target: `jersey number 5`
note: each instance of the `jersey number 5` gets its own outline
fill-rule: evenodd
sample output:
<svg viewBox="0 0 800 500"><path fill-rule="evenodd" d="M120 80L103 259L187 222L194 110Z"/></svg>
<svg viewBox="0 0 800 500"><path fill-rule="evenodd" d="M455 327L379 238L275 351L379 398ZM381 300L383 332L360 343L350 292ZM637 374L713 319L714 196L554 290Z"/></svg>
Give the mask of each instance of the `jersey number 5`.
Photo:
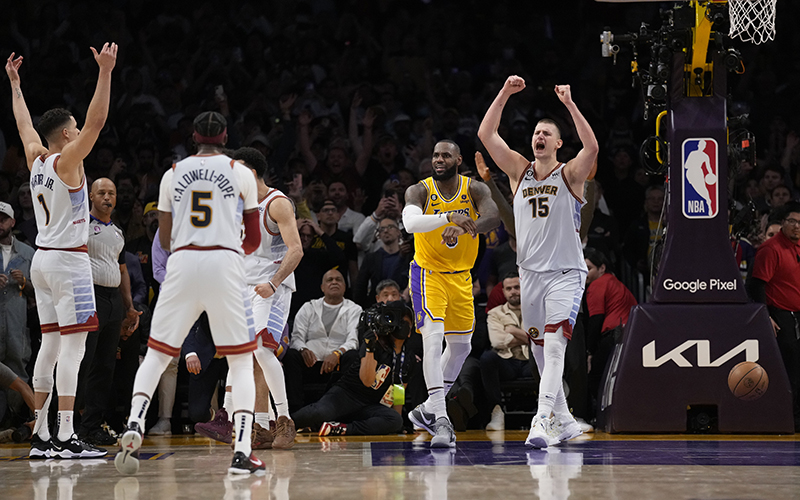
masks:
<svg viewBox="0 0 800 500"><path fill-rule="evenodd" d="M192 191L192 211L191 222L193 226L199 228L206 227L210 224L212 217L212 210L210 206L202 204L203 200L212 200L212 192L204 192Z"/></svg>
<svg viewBox="0 0 800 500"><path fill-rule="evenodd" d="M532 206L532 218L543 217L547 217L549 214L548 197L530 198L530 203Z"/></svg>

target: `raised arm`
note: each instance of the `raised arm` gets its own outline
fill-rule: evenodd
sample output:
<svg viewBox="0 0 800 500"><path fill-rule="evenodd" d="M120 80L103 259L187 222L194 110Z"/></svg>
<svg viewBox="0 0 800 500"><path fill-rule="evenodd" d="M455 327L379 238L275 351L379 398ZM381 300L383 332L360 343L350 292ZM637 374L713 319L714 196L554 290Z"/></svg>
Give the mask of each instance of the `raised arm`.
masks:
<svg viewBox="0 0 800 500"><path fill-rule="evenodd" d="M564 168L566 179L575 193L583 193L584 185L594 165L599 148L596 138L588 122L578 109L571 97L570 85L556 85L555 91L559 99L567 108L573 120L583 147L573 159L568 162Z"/></svg>
<svg viewBox="0 0 800 500"><path fill-rule="evenodd" d="M23 61L23 56L18 56L15 60L13 52L8 59L5 68L11 84L13 113L16 121L20 137L22 141L25 152L28 169L30 170L33 162L39 156L48 150L44 147L38 134L33 126L31 117L23 96L21 89L20 79L18 71Z"/></svg>
<svg viewBox="0 0 800 500"><path fill-rule="evenodd" d="M116 62L117 52L117 45L113 43L105 43L99 54L94 48L90 47L99 68L98 80L93 98L89 105L84 125L76 140L69 143L63 148L59 164L59 176L62 172L66 175L62 177L67 183L76 184L67 177L74 176L82 165L83 159L90 153L104 126L108 113L110 96L111 74Z"/></svg>
<svg viewBox="0 0 800 500"><path fill-rule="evenodd" d="M525 80L518 76L510 76L497 96L488 109L482 121L478 131L479 138L499 168L508 175L512 190L516 188L519 178L530 162L518 152L512 150L500 136L498 131L503 109L510 96L521 91L525 88Z"/></svg>

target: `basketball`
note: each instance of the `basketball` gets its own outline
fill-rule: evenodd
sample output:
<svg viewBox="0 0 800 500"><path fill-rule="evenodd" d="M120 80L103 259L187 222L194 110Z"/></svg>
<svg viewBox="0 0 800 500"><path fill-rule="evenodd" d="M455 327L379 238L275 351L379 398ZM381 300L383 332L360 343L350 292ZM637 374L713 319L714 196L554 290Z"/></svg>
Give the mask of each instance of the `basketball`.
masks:
<svg viewBox="0 0 800 500"><path fill-rule="evenodd" d="M734 396L745 401L752 401L757 399L764 395L768 387L769 380L766 371L757 363L745 361L734 366L731 370L728 377L728 386Z"/></svg>
<svg viewBox="0 0 800 500"><path fill-rule="evenodd" d="M711 173L710 173L705 176L705 183L708 184L713 184L716 182L717 178L715 174Z"/></svg>

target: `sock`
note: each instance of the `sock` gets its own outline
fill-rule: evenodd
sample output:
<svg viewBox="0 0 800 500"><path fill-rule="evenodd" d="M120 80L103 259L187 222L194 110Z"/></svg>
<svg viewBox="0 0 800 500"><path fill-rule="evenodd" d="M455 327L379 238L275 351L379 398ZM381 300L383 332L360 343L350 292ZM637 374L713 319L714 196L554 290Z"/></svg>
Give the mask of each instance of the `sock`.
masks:
<svg viewBox="0 0 800 500"><path fill-rule="evenodd" d="M442 323L426 321L424 325L420 330L423 337L423 373L428 391L428 399L423 406L426 410L435 414L435 418L447 418L442 367L442 343L444 339L444 327Z"/></svg>
<svg viewBox="0 0 800 500"><path fill-rule="evenodd" d="M560 390L563 394L562 380L564 367L564 357L567 343L567 339L563 335L561 326L556 332L547 332L545 336L544 359L540 384L540 388L537 413L540 417L549 418L550 414L553 410L556 402L556 397Z"/></svg>
<svg viewBox="0 0 800 500"><path fill-rule="evenodd" d="M226 387L226 391L224 399L223 408L226 412L230 416L233 410L233 400L232 391L230 386Z"/></svg>
<svg viewBox="0 0 800 500"><path fill-rule="evenodd" d="M47 441L51 438L47 421L48 415L47 406L47 402L42 410L35 410L35 414L36 422L34 426L33 434L37 435L43 441ZM47 401L51 401L49 395Z"/></svg>
<svg viewBox="0 0 800 500"><path fill-rule="evenodd" d="M74 433L73 424L73 411L69 410L58 410L58 432L57 436L58 440L64 442L69 440Z"/></svg>
<svg viewBox="0 0 800 500"><path fill-rule="evenodd" d="M262 346L257 349L254 354L262 370L266 382L269 388L271 397L275 404L277 415L289 417L289 412L284 373L280 363L273 351Z"/></svg>
<svg viewBox="0 0 800 500"><path fill-rule="evenodd" d="M235 433L235 439L234 452L241 452L248 456L251 454L251 441L250 437L254 416L250 411L238 411L234 414L233 418Z"/></svg>
<svg viewBox="0 0 800 500"><path fill-rule="evenodd" d="M268 412L256 412L255 414L254 421L264 428L269 429L270 416Z"/></svg>
<svg viewBox="0 0 800 500"><path fill-rule="evenodd" d="M277 419L274 408L273 409L274 401L270 394L270 398L268 406L268 417L270 421L276 421ZM286 415L288 418L288 404L287 402Z"/></svg>
<svg viewBox="0 0 800 500"><path fill-rule="evenodd" d="M143 394L137 393L132 397L131 410L131 414L129 418L129 424L134 422L139 424L141 430L144 431L145 419L150 402L150 398Z"/></svg>

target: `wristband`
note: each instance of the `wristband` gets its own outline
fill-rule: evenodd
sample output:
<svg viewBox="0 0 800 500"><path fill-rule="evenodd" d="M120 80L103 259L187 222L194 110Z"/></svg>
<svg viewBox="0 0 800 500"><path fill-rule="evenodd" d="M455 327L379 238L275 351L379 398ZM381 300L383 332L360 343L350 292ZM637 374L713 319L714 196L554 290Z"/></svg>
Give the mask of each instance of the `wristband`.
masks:
<svg viewBox="0 0 800 500"><path fill-rule="evenodd" d="M20 285L18 285L20 291L24 290L25 286L26 286L27 282L26 278L23 275L23 283Z"/></svg>
<svg viewBox="0 0 800 500"><path fill-rule="evenodd" d="M333 354L337 355L338 358L341 358L341 354L339 350L338 349L333 351Z"/></svg>
<svg viewBox="0 0 800 500"><path fill-rule="evenodd" d="M446 218L448 222L448 223L452 222L451 217L452 213L451 212L447 212L446 214Z"/></svg>
<svg viewBox="0 0 800 500"><path fill-rule="evenodd" d="M274 293L275 291L276 293L277 287L270 281L272 280L268 280L268 282L267 282L271 287Z"/></svg>

